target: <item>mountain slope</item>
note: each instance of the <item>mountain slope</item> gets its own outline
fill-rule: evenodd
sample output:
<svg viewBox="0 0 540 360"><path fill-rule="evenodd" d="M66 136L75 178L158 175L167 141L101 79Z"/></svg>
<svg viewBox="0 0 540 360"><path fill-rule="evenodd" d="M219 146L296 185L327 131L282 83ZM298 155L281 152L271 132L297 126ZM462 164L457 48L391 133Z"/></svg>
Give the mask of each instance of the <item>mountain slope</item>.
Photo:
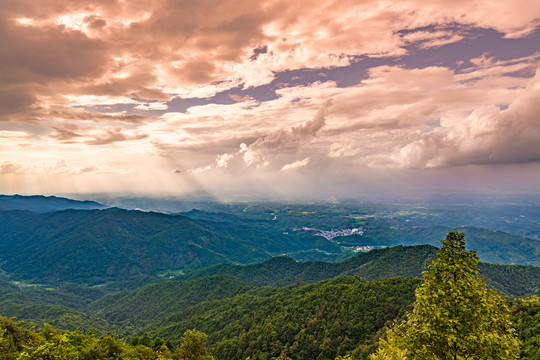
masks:
<svg viewBox="0 0 540 360"><path fill-rule="evenodd" d="M353 275L371 280L391 277L412 278L417 280L435 257L436 248L424 245L407 247L402 246L374 251L356 256L340 263L308 262L298 262L286 257L276 257L259 264L243 266L224 264L214 266L186 275L183 279L194 278L190 280L174 279L144 286L138 289L108 295L86 306L87 314L104 319L113 325L124 335L142 328L168 327L170 322L180 321L167 319L171 314L184 311L188 307L212 300L230 298L243 292L252 296L266 297L284 291L280 288L271 288L266 285L302 287L298 282L316 283ZM526 296L540 293L540 268L529 266L520 266L480 264L480 271L486 275L488 285L507 295Z"/></svg>
<svg viewBox="0 0 540 360"><path fill-rule="evenodd" d="M22 288L0 279L0 312L1 316L14 317L35 324L39 327L46 323L68 330L92 331L102 334L114 330L105 320L89 315L81 311L83 307L103 296L104 292L97 289L84 288L71 284L66 285L54 290L48 290L38 287Z"/></svg>
<svg viewBox="0 0 540 360"><path fill-rule="evenodd" d="M446 233L455 228L466 234L468 249L477 251L481 261L492 263L529 265L540 266L540 241L538 241L538 226L534 220L538 218L538 207L530 206L511 206L487 208L438 204L432 211L422 206L416 207L401 206L384 208L353 204L301 205L262 204L249 206L242 204L220 209L232 213L220 212L189 211L183 214L191 218L223 222L240 223L268 231L287 232L290 239L295 242L302 239L297 236L302 233L309 239L317 238L312 232L294 231L305 227L329 230L362 227L364 231L363 235L342 236L334 238L343 248L368 245L375 246L416 245L425 244L439 246ZM287 251L294 259L317 260L326 260L330 258L312 253L305 257L303 253ZM335 256L335 250L327 250L317 246L317 248ZM493 229L513 229L513 234ZM518 232L519 224L524 227ZM322 252L318 254L329 255ZM522 236L527 234L531 237Z"/></svg>
<svg viewBox="0 0 540 360"><path fill-rule="evenodd" d="M199 268L221 262L249 263L263 260L272 256L271 250L279 248L283 242L281 236L243 227L229 226L222 232L214 226L207 226L184 217L111 208L104 210L70 210L41 214L19 211L0 212L0 258L3 270L15 278L41 283L54 283L67 281L92 284L139 278L143 276Z"/></svg>
<svg viewBox="0 0 540 360"><path fill-rule="evenodd" d="M243 266L231 264L218 264L186 274L182 279L191 279L220 274L229 274L248 284L259 286L285 286L300 282L306 282L310 283L345 275L355 275L371 280L400 276L405 277L421 277L423 271L427 270L430 263L435 259L437 248L429 245L418 245L416 246L399 246L375 250L365 253L361 253L353 257L338 263L331 263L311 261L307 262L298 262L291 258L285 257L278 257L270 259L262 263ZM479 267L480 271L486 278L487 285L507 294L517 296L540 294L540 267L519 265L504 265L480 263Z"/></svg>
<svg viewBox="0 0 540 360"><path fill-rule="evenodd" d="M219 263L247 264L259 262L280 254L290 254L296 258L303 258L307 252L322 254L330 258L339 257L351 252L347 247L353 246L355 241L380 242L377 236L389 235L385 243L400 242L415 244L426 243L439 244L444 227L419 228L396 232L400 239L392 238L392 232L378 234L368 231L361 237L340 237L333 241L300 232L289 234L270 232L240 224L202 220L193 220L183 216L109 208L105 210L66 210L41 214L27 211L0 211L0 265L5 272L14 279L40 283L56 283L69 281L87 284L101 284L113 281L130 281L150 276L173 276ZM498 262L539 264L540 242L486 229L465 228L469 248L482 250L489 261ZM318 281L329 277L316 275L324 267L324 273L336 276L358 268L360 264L348 267L344 261L336 271L332 265L297 265L286 271L286 275L274 282L261 282L261 284L285 285L297 281ZM425 258L414 256L400 264L392 263L396 271L389 267L377 266L372 270L366 264L359 275L369 279L400 274L404 276L418 276L428 263L427 253ZM373 251L367 257L385 254Z"/></svg>
<svg viewBox="0 0 540 360"><path fill-rule="evenodd" d="M177 341L182 333L187 329L196 328L208 334L213 353L218 359L268 359L278 357L282 354L298 359L333 359L350 351L363 352L369 350L369 344L388 321L403 315L414 300L414 290L420 280L399 278L378 280L370 282L357 277L341 277L336 279L314 284L292 286L270 291L264 288L230 298L208 302L203 302L179 312L145 329L153 335Z"/></svg>
<svg viewBox="0 0 540 360"><path fill-rule="evenodd" d="M253 288L228 275L221 275L189 281L166 280L158 283L148 285L136 290L120 292L103 297L87 306L85 310L89 314L95 317L106 319L110 322L115 324L117 330L122 335L128 335L148 324L160 321L174 313L204 301L221 299L235 296L246 292Z"/></svg>
<svg viewBox="0 0 540 360"><path fill-rule="evenodd" d="M74 200L62 197L35 195L31 196L13 195L0 195L0 211L15 210L25 210L37 212L49 212L70 209L78 209L87 210L108 208L105 205L92 201L87 200L83 201Z"/></svg>
<svg viewBox="0 0 540 360"><path fill-rule="evenodd" d="M467 249L476 251L481 261L485 262L503 264L515 264L540 266L540 241L534 239L513 235L503 232L489 229L472 227L457 227L458 231L465 233L467 244ZM440 225L433 226L429 225L418 227L413 227L402 224L396 228L388 228L384 223L371 227L367 226L363 236L350 236L340 238L341 244L345 246L368 245L380 246L413 245L429 244L435 246L439 246L441 241L452 228Z"/></svg>
<svg viewBox="0 0 540 360"><path fill-rule="evenodd" d="M185 329L197 328L207 333L212 353L221 359L267 359L288 356L295 359L333 359L337 356L348 353L356 359L363 359L375 350L378 337L382 334L385 323L403 315L414 299L414 289L420 283L420 279L408 278L381 279L370 282L357 277L349 276L313 284L296 285L283 288L254 288L240 295L212 300L211 289L218 295L222 289L211 287L228 279L218 278L184 283L194 285L192 289L184 288L188 293L183 299L190 301L193 294L196 305L190 306L184 303L180 311L170 308L171 314L151 323L144 329L137 329L131 335L141 334L144 330L178 344ZM521 359L537 359L538 350L539 298L527 298L508 301L518 335L523 344ZM83 324L95 318L80 315L59 306L38 306L32 310L49 317L48 322L64 328L90 330ZM63 332L56 332L58 340L51 341L52 332L48 328L46 336L39 336L43 341L41 349L67 345L80 345L89 348L87 340L98 339L91 333L83 342L81 333L67 334ZM140 294L162 300L163 295L181 296L178 292L181 286L165 280L164 292ZM10 321L5 338L20 344L24 330ZM90 351L69 351L70 357L80 353L82 358L106 358L105 354L96 355L96 342ZM141 358L157 358L153 353L143 347L137 346ZM99 340L108 345L120 344L107 335ZM6 329L7 319L0 318L0 332ZM157 344L145 336L148 347ZM207 291L207 295L197 296L199 290ZM0 287L13 288L9 284L0 283ZM108 324L102 320L96 319L99 323L89 325ZM132 309L132 314L136 316L139 309ZM209 289L204 288L204 281L208 281ZM19 352L30 350L21 346ZM174 306L174 300L169 300L170 304ZM135 352L129 351L132 358ZM158 310L160 305L154 304Z"/></svg>

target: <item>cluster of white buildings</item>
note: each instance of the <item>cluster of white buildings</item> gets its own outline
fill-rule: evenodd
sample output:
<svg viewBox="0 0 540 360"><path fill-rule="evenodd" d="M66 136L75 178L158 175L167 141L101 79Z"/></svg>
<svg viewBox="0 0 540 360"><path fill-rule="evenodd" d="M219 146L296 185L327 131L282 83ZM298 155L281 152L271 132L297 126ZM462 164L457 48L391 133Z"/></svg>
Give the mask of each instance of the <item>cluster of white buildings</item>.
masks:
<svg viewBox="0 0 540 360"><path fill-rule="evenodd" d="M381 248L381 246L354 246L349 248L353 250L354 251L363 252L367 252L372 250L374 249ZM383 245L382 247L384 247Z"/></svg>
<svg viewBox="0 0 540 360"><path fill-rule="evenodd" d="M347 229L339 229L337 230L333 229L329 231L312 228L304 227L300 230L306 231L313 231L317 232L313 235L321 236L327 239L327 240L331 240L336 237L340 236L363 235L365 230L361 227L359 228ZM294 229L299 230L301 229Z"/></svg>

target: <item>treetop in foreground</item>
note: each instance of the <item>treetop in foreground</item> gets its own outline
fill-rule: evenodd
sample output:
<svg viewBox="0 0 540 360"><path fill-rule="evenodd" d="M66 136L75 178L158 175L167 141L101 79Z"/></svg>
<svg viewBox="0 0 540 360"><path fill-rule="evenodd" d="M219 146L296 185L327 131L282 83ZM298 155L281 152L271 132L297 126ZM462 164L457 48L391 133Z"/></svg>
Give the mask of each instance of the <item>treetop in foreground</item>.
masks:
<svg viewBox="0 0 540 360"><path fill-rule="evenodd" d="M184 333L180 347L174 352L170 344L158 338L150 339L146 333L140 338L132 339L129 345L112 333L98 338L93 334L83 334L77 331L71 332L54 329L46 324L41 331L24 328L21 322L0 316L0 360L7 360L215 360L207 348L206 335L196 330L189 330Z"/></svg>
<svg viewBox="0 0 540 360"><path fill-rule="evenodd" d="M431 264L428 271L424 272L424 280L416 291L416 299L413 310L409 313L404 321L396 322L392 328L387 331L387 340L382 340L377 353L371 356L372 360L392 359L447 360L489 360L516 359L519 355L519 345L510 318L509 312L501 296L491 289L487 289L483 278L478 271L478 257L475 252L466 250L464 235L455 230L448 233L442 247L437 253L437 258Z"/></svg>

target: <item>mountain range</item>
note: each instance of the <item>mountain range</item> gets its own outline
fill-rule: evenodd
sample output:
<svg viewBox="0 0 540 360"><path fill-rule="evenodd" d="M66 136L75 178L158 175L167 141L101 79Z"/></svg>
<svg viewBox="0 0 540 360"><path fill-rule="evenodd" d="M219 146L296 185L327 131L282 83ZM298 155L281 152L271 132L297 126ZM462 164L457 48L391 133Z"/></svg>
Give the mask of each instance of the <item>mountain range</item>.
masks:
<svg viewBox="0 0 540 360"><path fill-rule="evenodd" d="M16 279L40 283L58 283L67 281L91 284L103 283L116 280L133 280L147 275L154 276L170 271L185 271L222 262L247 263L264 260L283 247L286 241L282 236L242 226L215 226L211 224L200 224L186 217L111 208L103 210L66 210L42 214L26 211L12 211L0 212L0 258L2 262L2 269Z"/></svg>
<svg viewBox="0 0 540 360"><path fill-rule="evenodd" d="M380 245L382 238L387 244L423 242L434 243L435 231L445 231L443 226L412 228L402 232L382 226L366 228L368 236L353 236L328 239L302 231L288 234L277 221L263 217L262 221L238 220L237 216L190 211L193 218L181 215L108 208L86 210L64 209L59 211L37 212L26 209L0 211L0 315L14 316L40 327L46 322L62 329L105 334L112 332L136 343L138 337L163 338L177 346L184 331L195 328L205 332L212 352L220 359L268 359L286 355L298 359L331 359L347 353L362 359L373 351L386 323L402 316L411 307L416 287L436 255L437 248L431 245L391 246L356 253L349 248L362 244ZM540 288L540 267L528 265L510 265L479 263L479 269L488 285L507 297L523 343L533 350L537 338L530 330L535 328ZM485 229L467 228L466 238L485 252L492 248L492 256L504 262L518 259L535 260L535 240ZM344 257L339 261L298 261L303 255L314 256ZM534 249L529 255L521 253L522 249ZM514 297L531 297L529 301ZM384 237L393 233L396 237Z"/></svg>
<svg viewBox="0 0 540 360"><path fill-rule="evenodd" d="M345 236L329 239L302 231L283 231L300 219L295 217L277 222L268 217L258 221L229 214L192 211L183 215L148 212L112 208L85 210L69 209L45 212L29 211L38 207L51 209L61 203L65 206L105 206L101 204L51 197L2 196L2 201L13 202L26 209L0 211L0 269L12 280L41 284L58 284L69 282L90 285L103 285L116 289L135 287L163 278L185 275L190 278L198 276L196 270L221 263L220 269L228 269L232 266L258 263L276 256L286 255L296 260L315 259L344 259L355 255L353 249L358 246L386 246L422 244L438 245L447 228L441 225L399 228L374 225L361 235ZM540 241L488 229L466 227L467 246L478 251L481 260L501 264L540 264ZM320 268L309 263L291 265L289 270L301 268L305 270L266 282L267 286L290 284L289 278L295 281L318 281L323 279L310 273L310 268ZM425 248L425 261L421 264L412 264L409 259L403 263L415 270L403 272L402 276L418 276L433 257L436 248ZM343 270L348 261L323 266L325 274L350 274ZM369 279L377 277L370 275L367 264L361 276ZM376 257L383 253L373 250L368 256ZM391 269L379 267L377 271L392 273ZM316 217L313 221L320 224L325 218ZM373 219L374 224L383 220ZM387 259L381 258L383 264Z"/></svg>
<svg viewBox="0 0 540 360"><path fill-rule="evenodd" d="M87 200L81 201L61 197L37 195L28 196L18 195L0 195L0 211L13 210L26 210L38 212L49 212L70 209L82 209L86 210L99 209L105 209L107 206L94 201Z"/></svg>

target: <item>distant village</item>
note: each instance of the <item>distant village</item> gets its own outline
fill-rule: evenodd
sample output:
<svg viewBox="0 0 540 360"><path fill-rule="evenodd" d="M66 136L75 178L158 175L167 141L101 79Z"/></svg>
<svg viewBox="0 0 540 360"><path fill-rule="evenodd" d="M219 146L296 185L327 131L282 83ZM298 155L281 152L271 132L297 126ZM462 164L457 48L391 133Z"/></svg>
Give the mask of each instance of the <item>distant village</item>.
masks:
<svg viewBox="0 0 540 360"><path fill-rule="evenodd" d="M346 229L336 229L338 230L333 229L329 231L305 227L300 228L296 228L292 231L300 231L302 230L306 232L311 231L315 232L315 236L321 236L331 241L336 237L340 236L363 235L365 230L361 227L360 228Z"/></svg>
<svg viewBox="0 0 540 360"><path fill-rule="evenodd" d="M321 236L332 242L337 243L337 242L333 240L335 237L342 236L346 236L357 235L361 236L364 234L364 230L362 227L350 229L333 229L329 231L306 227L300 228L294 228L293 231L315 232L314 233L315 236ZM375 246L364 245L360 246L356 246L346 247L356 252L366 252L370 251L374 249L383 248L387 246Z"/></svg>

